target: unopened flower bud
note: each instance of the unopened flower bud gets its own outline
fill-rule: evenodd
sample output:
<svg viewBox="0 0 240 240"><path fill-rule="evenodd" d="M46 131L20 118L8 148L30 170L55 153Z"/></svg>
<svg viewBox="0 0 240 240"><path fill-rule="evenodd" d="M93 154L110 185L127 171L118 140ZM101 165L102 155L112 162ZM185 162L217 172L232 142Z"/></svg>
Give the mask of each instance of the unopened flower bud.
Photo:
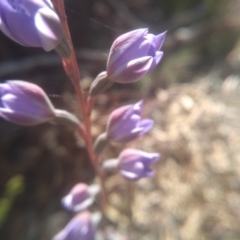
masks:
<svg viewBox="0 0 240 240"><path fill-rule="evenodd" d="M59 109L55 109L51 102L43 90L38 86L34 84L23 81L17 80L12 80L7 82L0 85L0 116L6 120L14 123L19 125L28 126L37 125L46 122L50 122L63 125L69 127L74 130L78 129L83 126L76 116L64 110Z"/></svg>
<svg viewBox="0 0 240 240"><path fill-rule="evenodd" d="M158 153L148 153L143 151L132 149L126 149L119 155L118 160L119 160L118 164L119 172L126 178L130 180L137 180L141 178L152 177L154 174L153 170L149 167L158 160L160 156Z"/></svg>
<svg viewBox="0 0 240 240"><path fill-rule="evenodd" d="M133 105L124 106L117 109L112 112L108 120L106 134L107 132L107 138L112 141L119 142L127 142L133 140L146 133L152 128L153 124L153 120L149 119L141 119L141 114L143 103L142 101L139 102Z"/></svg>
<svg viewBox="0 0 240 240"><path fill-rule="evenodd" d="M165 38L166 32L164 32L158 35L149 34L147 29L139 29L124 34L120 36L116 39L111 47L107 63L107 75L111 81L115 82L124 83L136 82L137 81L148 73L155 68L160 61L164 53L160 51Z"/></svg>
<svg viewBox="0 0 240 240"><path fill-rule="evenodd" d="M95 196L100 190L100 187L97 185L87 186L87 185L83 183L78 183L80 184L75 185L69 193L69 194L62 199L62 203L64 206L64 207L68 209L76 212L84 210L93 204Z"/></svg>
<svg viewBox="0 0 240 240"><path fill-rule="evenodd" d="M52 120L55 117L54 108L49 99L45 93L41 88L34 84L22 81L13 80L15 81L9 81L0 85L0 116L6 120L12 122L16 124L28 126L35 125Z"/></svg>
<svg viewBox="0 0 240 240"><path fill-rule="evenodd" d="M49 51L57 47L62 39L63 35L62 25L60 20L54 9L52 4L50 0L0 0L0 29L3 33L16 42L22 45L29 47L42 47L45 51Z"/></svg>
<svg viewBox="0 0 240 240"><path fill-rule="evenodd" d="M54 236L52 240L95 240L96 228L97 225L100 220L101 217L99 213L90 214L92 213L86 211L78 214L68 223L64 229L55 236Z"/></svg>

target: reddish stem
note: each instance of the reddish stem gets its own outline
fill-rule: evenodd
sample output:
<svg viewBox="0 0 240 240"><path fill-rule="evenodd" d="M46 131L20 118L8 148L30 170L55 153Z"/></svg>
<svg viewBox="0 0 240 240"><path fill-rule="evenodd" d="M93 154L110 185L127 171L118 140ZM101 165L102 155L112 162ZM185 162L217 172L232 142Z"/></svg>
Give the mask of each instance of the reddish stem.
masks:
<svg viewBox="0 0 240 240"><path fill-rule="evenodd" d="M91 130L91 121L90 119L91 111L94 105L95 101L93 98L89 98L85 101L82 89L80 83L80 74L74 50L73 51L73 46L65 12L63 0L53 0L54 5L58 12L63 26L64 33L68 40L72 49L71 54L68 58L62 58L63 67L66 73L71 80L74 86L78 99L80 106L85 127L85 132L83 128L79 128L78 132L83 138L86 144L86 148L88 152L91 161L96 173L99 177L100 181L100 184L102 188L101 199L102 211L104 212L106 202L106 198L105 193L106 193L104 184L105 174L103 170L99 166L99 158L94 154Z"/></svg>
<svg viewBox="0 0 240 240"><path fill-rule="evenodd" d="M92 163L95 164L95 159L96 159L93 154L92 147L91 123L88 115L88 111L86 102L84 98L83 92L81 88L80 81L80 74L77 62L76 60L75 51L74 51L70 33L65 12L65 10L63 0L54 0L54 4L59 14L60 18L62 22L64 33L66 36L69 42L72 49L71 54L68 58L62 58L63 66L67 75L68 75L72 82L74 86L78 99L78 100L84 123L86 132L85 137L86 144Z"/></svg>

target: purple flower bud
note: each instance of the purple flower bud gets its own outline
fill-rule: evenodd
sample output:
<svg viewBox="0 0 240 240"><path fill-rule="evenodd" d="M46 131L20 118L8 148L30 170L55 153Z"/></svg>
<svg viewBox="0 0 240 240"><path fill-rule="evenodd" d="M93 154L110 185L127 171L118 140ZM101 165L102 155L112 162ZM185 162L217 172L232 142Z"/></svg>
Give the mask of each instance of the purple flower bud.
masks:
<svg viewBox="0 0 240 240"><path fill-rule="evenodd" d="M81 211L85 209L91 205L94 201L94 199L95 195L99 192L100 188L96 185L88 186L87 185L83 183L79 183L73 187L69 194L62 199L62 202L65 207L70 210L76 211Z"/></svg>
<svg viewBox="0 0 240 240"><path fill-rule="evenodd" d="M150 177L152 177L154 174L153 170L149 166L154 163L159 159L160 155L157 153L148 153L143 151L132 149L127 149L122 152L121 153L118 158L119 160L118 167L121 174L125 177L130 180L137 180L141 178Z"/></svg>
<svg viewBox="0 0 240 240"><path fill-rule="evenodd" d="M112 112L108 120L107 127L107 131L106 129L108 139L117 142L127 142L133 140L146 133L152 128L153 124L153 120L149 119L141 119L141 114L143 103L142 101L139 102L133 105L124 106L117 109Z"/></svg>
<svg viewBox="0 0 240 240"><path fill-rule="evenodd" d="M54 236L52 240L93 240L95 239L96 225L93 215L92 216L90 212L82 212L74 217L67 225L64 229L55 236Z"/></svg>
<svg viewBox="0 0 240 240"><path fill-rule="evenodd" d="M6 83L0 84L0 117L3 117L5 120L21 125L29 126L39 124L50 120L55 117L54 108L44 91L36 85L28 82L13 80L15 81L9 81Z"/></svg>
<svg viewBox="0 0 240 240"><path fill-rule="evenodd" d="M110 51L107 63L107 72L109 79L115 82L124 83L128 83L137 81L157 66L163 56L163 52L160 51L165 38L166 32L164 32L158 35L148 34L148 29L139 29L124 34L117 38L114 42L110 50Z"/></svg>
<svg viewBox="0 0 240 240"><path fill-rule="evenodd" d="M63 35L62 27L61 22L58 16L54 10L53 6L50 0L0 0L0 28L8 37L22 45L29 47L42 47L44 50L49 51L55 48L61 40Z"/></svg>

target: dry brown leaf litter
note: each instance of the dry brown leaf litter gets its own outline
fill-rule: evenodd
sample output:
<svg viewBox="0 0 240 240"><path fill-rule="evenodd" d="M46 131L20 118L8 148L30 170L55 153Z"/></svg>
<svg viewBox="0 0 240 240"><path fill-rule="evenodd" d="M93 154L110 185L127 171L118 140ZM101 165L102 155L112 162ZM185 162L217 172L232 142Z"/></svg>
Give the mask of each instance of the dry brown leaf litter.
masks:
<svg viewBox="0 0 240 240"><path fill-rule="evenodd" d="M119 176L112 176L108 178L106 185L109 192L108 198L110 205L108 212L109 218L128 234L130 239L151 239L168 240L172 239L191 240L214 239L229 240L240 238L240 137L240 101L239 96L240 90L237 77L230 76L220 85L214 85L207 81L196 83L172 86L167 90L159 90L156 95L156 99L147 102L144 113L155 120L155 126L149 134L136 142L130 143L128 147L142 148L143 150L160 152L162 156L160 161L155 166L156 176L152 179L144 179L134 184L130 184Z"/></svg>

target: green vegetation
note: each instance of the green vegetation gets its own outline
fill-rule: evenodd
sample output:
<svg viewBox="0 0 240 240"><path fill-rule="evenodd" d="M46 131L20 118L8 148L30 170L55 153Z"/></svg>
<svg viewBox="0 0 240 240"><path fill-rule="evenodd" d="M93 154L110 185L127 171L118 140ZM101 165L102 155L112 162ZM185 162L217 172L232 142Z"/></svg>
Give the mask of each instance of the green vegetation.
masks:
<svg viewBox="0 0 240 240"><path fill-rule="evenodd" d="M9 211L10 211L12 204L13 204L16 197L23 192L24 188L24 179L22 175L16 175L10 179L7 183L6 186L5 191L2 198L0 198L0 226L3 224Z"/></svg>

